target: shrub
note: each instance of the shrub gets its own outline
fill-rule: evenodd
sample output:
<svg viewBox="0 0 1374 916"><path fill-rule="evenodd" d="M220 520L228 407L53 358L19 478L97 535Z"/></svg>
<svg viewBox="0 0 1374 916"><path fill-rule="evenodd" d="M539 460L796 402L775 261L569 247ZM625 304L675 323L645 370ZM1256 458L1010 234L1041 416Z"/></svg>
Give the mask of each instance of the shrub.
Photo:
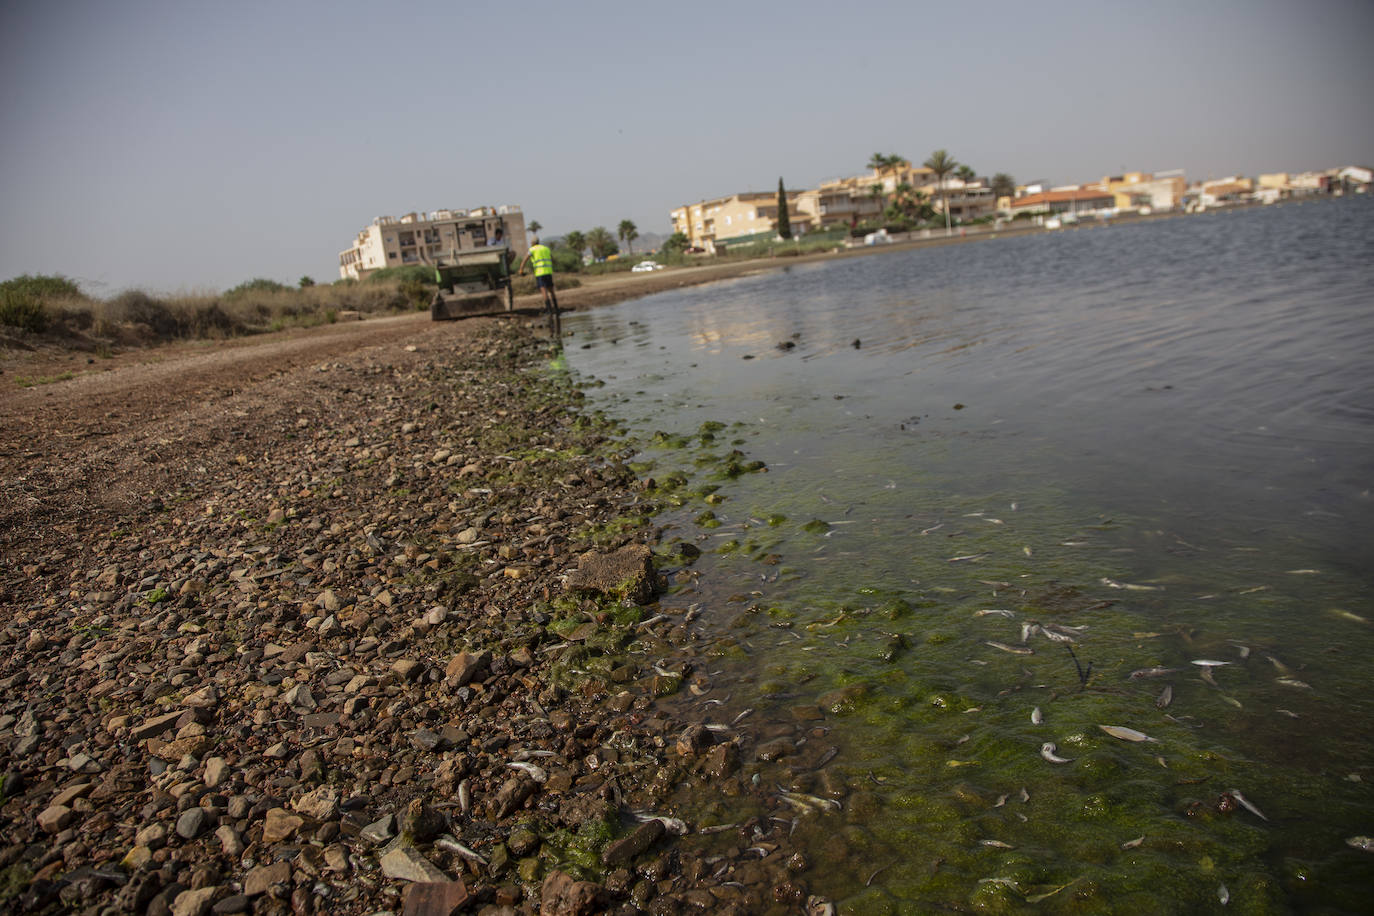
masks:
<svg viewBox="0 0 1374 916"><path fill-rule="evenodd" d="M238 298L251 293L276 292L291 290L292 288L276 281L263 278L256 278L245 282L227 291L224 295L226 299Z"/></svg>
<svg viewBox="0 0 1374 916"><path fill-rule="evenodd" d="M40 297L24 291L12 289L0 290L0 325L14 327L35 333L40 333L47 328L48 316Z"/></svg>
<svg viewBox="0 0 1374 916"><path fill-rule="evenodd" d="M143 325L157 338L167 339L177 336L181 329L181 323L165 302L158 300L139 290L130 290L120 294L110 301L107 306L107 317L115 322Z"/></svg>
<svg viewBox="0 0 1374 916"><path fill-rule="evenodd" d="M54 297L77 298L82 296L78 283L60 275L39 275L33 276L25 274L0 283L0 295L12 291L25 294L40 300Z"/></svg>
<svg viewBox="0 0 1374 916"><path fill-rule="evenodd" d="M422 265L408 265L404 266L382 268L366 276L366 282L370 284L389 283L401 283L413 278L432 286L437 286L434 268Z"/></svg>

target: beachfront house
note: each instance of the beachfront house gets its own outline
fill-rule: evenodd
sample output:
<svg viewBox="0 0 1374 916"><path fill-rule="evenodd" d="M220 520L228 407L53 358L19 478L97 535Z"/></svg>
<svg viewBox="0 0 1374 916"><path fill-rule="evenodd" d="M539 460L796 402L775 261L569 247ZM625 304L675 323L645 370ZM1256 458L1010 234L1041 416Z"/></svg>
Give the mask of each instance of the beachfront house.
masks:
<svg viewBox="0 0 1374 916"><path fill-rule="evenodd" d="M400 217L380 216L357 234L353 245L339 253L339 273L341 279L361 279L381 268L415 265L432 265L440 258L461 251L485 247L495 238L497 228L518 259L522 259L528 250L523 212L519 206L507 205L498 207L486 206L466 210L440 209L423 214L412 212Z"/></svg>

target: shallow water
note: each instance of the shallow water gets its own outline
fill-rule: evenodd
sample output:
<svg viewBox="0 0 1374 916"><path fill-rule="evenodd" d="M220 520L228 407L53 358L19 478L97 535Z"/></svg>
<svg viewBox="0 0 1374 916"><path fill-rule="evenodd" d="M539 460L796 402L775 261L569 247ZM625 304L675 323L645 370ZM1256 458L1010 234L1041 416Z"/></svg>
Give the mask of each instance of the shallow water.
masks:
<svg viewBox="0 0 1374 916"><path fill-rule="evenodd" d="M1346 838L1374 834L1374 708L1371 483L1374 459L1374 200L1352 199L1202 215L822 263L644 299L568 318L570 367L591 381L591 402L642 432L694 433L709 420L725 429L645 453L658 469L698 465L737 447L769 469L718 482L719 504L692 501L667 523L706 552L665 605L697 603L710 691L679 698L723 724L750 707L743 734L757 743L782 735L799 744L791 764L750 765L760 777L842 797L840 812L799 812L797 835L827 867L807 880L850 912L900 912L940 907L1077 912L1218 909L1223 885L1233 910L1365 912L1374 854L1352 848ZM839 750L822 775L798 763L831 746ZM1156 740L1133 742L1107 735L1099 725L1130 727ZM1134 669L1175 668L1160 677L1129 679ZM1263 818L1223 797L1236 788ZM1057 623L1059 642L1031 628ZM729 818L726 804L701 818Z"/></svg>

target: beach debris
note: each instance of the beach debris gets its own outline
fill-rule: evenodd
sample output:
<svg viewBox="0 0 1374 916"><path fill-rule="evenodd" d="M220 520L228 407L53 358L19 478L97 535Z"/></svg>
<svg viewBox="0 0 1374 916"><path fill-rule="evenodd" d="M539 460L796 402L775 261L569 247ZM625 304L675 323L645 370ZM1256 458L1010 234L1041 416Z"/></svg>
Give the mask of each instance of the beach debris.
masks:
<svg viewBox="0 0 1374 916"><path fill-rule="evenodd" d="M1042 712L1039 706L1035 706L1031 712L1030 716L1030 720L1033 725L1042 725L1044 720Z"/></svg>
<svg viewBox="0 0 1374 916"><path fill-rule="evenodd" d="M666 832L679 836L685 835L690 832L690 828L686 822L680 819L670 817L654 815L644 812L631 811L628 815L640 824L656 821L662 824Z"/></svg>
<svg viewBox="0 0 1374 916"><path fill-rule="evenodd" d="M1071 762L1071 759L1061 757L1057 755L1057 745L1052 742L1045 742L1041 748L1040 755L1048 762L1055 764L1065 764Z"/></svg>
<svg viewBox="0 0 1374 916"><path fill-rule="evenodd" d="M1374 837L1363 835L1358 835L1347 838L1345 842L1349 846L1353 848L1368 852L1374 852Z"/></svg>
<svg viewBox="0 0 1374 916"><path fill-rule="evenodd" d="M1227 793L1246 809L1261 819L1267 822L1269 819L1252 803L1244 797L1240 790L1235 788L1227 790Z"/></svg>
<svg viewBox="0 0 1374 916"><path fill-rule="evenodd" d="M1093 662L1090 660L1086 669L1081 665L1071 645L1065 643L1065 647L1073 660L1080 683L1080 688L1086 688L1087 684L1092 672Z"/></svg>
<svg viewBox="0 0 1374 916"><path fill-rule="evenodd" d="M1034 904L1042 901L1066 889L1081 880L1081 877L1062 885L1054 887L1048 890L1027 894L1025 898L1028 904Z"/></svg>
<svg viewBox="0 0 1374 916"><path fill-rule="evenodd" d="M1028 647L1022 646L1012 646L999 642L990 640L985 642L986 645L1004 652L1017 655L1030 655L1034 654L1034 650Z"/></svg>
<svg viewBox="0 0 1374 916"><path fill-rule="evenodd" d="M1122 843L1120 847L1123 850L1128 850L1138 848L1143 843L1145 836L1144 835Z"/></svg>
<svg viewBox="0 0 1374 916"><path fill-rule="evenodd" d="M542 785L547 782L548 778L546 771L536 765L524 762L507 762L508 767L523 772L536 782Z"/></svg>
<svg viewBox="0 0 1374 916"><path fill-rule="evenodd" d="M1160 709L1165 709L1171 704L1173 697L1173 690L1172 685L1166 685L1155 702L1156 707Z"/></svg>
<svg viewBox="0 0 1374 916"><path fill-rule="evenodd" d="M450 834L444 834L434 841L434 846L440 849L457 854L470 861L475 862L485 867L489 864L487 859L478 853L464 845Z"/></svg>
<svg viewBox="0 0 1374 916"><path fill-rule="evenodd" d="M1157 742L1158 739L1153 738L1139 731L1127 727L1111 725L1098 725L1101 730L1110 736L1123 740L1133 742Z"/></svg>

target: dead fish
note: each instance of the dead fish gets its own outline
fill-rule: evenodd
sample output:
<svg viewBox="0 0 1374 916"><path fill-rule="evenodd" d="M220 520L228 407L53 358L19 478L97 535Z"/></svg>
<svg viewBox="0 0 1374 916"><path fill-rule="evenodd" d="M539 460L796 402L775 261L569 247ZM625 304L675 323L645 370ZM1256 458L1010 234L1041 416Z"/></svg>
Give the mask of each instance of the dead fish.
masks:
<svg viewBox="0 0 1374 916"><path fill-rule="evenodd" d="M989 555L988 551L976 554L965 555L948 558L947 562L953 563L958 562L975 561Z"/></svg>
<svg viewBox="0 0 1374 916"><path fill-rule="evenodd" d="M840 802L832 799L823 798L808 794L791 792L786 790L780 790L780 796L787 800L798 801L820 810L839 810L843 807Z"/></svg>
<svg viewBox="0 0 1374 916"><path fill-rule="evenodd" d="M1296 569L1287 571L1288 574L1295 575L1310 575L1319 574L1319 570L1306 568L1301 569Z"/></svg>
<svg viewBox="0 0 1374 916"><path fill-rule="evenodd" d="M1033 557L1033 552L1030 546L1023 546L1022 550L1026 557Z"/></svg>
<svg viewBox="0 0 1374 916"><path fill-rule="evenodd" d="M1254 815L1267 822L1268 818L1252 803L1245 798L1238 789L1229 789L1228 792L1234 799Z"/></svg>
<svg viewBox="0 0 1374 916"><path fill-rule="evenodd" d="M1243 709L1244 707L1240 701L1228 695L1222 694L1221 698L1226 702L1238 709Z"/></svg>
<svg viewBox="0 0 1374 916"><path fill-rule="evenodd" d="M1005 842L994 839L984 839L979 841L980 845L1002 849L1013 849L1015 847Z"/></svg>
<svg viewBox="0 0 1374 916"><path fill-rule="evenodd" d="M465 846L451 835L445 834L433 842L435 847L454 853L484 866L488 866L488 860L478 853Z"/></svg>
<svg viewBox="0 0 1374 916"><path fill-rule="evenodd" d="M1312 689L1310 685L1303 681L1292 677L1280 677L1276 679L1276 683L1286 686L1303 689Z"/></svg>
<svg viewBox="0 0 1374 916"><path fill-rule="evenodd" d="M1348 837L1345 842L1349 846L1353 848L1368 852L1374 852L1374 838L1363 835Z"/></svg>
<svg viewBox="0 0 1374 916"><path fill-rule="evenodd" d="M1123 850L1127 850L1137 848L1143 843L1145 836L1143 835L1139 837L1122 843L1120 847Z"/></svg>
<svg viewBox="0 0 1374 916"><path fill-rule="evenodd" d="M737 715L732 721L732 725L738 724L738 723L749 715L753 713L754 709L752 708L747 708Z"/></svg>
<svg viewBox="0 0 1374 916"><path fill-rule="evenodd" d="M1232 662L1209 659L1198 659L1190 661L1193 665L1206 668L1231 665Z"/></svg>
<svg viewBox="0 0 1374 916"><path fill-rule="evenodd" d="M1021 635L1020 642L1024 645L1032 635L1033 635L1040 629L1038 625L1033 623L1023 623L1021 627Z"/></svg>
<svg viewBox="0 0 1374 916"><path fill-rule="evenodd" d="M1031 800L1028 792L1023 786L1020 791L1020 798L1023 803L1027 803Z"/></svg>
<svg viewBox="0 0 1374 916"><path fill-rule="evenodd" d="M1033 725L1039 725L1043 724L1043 716L1040 707L1036 706L1033 709L1030 715L1030 720Z"/></svg>
<svg viewBox="0 0 1374 916"><path fill-rule="evenodd" d="M1363 616L1341 609L1332 609L1330 612L1332 615L1343 619L1362 624L1368 624L1369 620Z"/></svg>
<svg viewBox="0 0 1374 916"><path fill-rule="evenodd" d="M1173 687L1167 684L1155 702L1156 707L1160 709L1165 709L1171 704L1173 697Z"/></svg>
<svg viewBox="0 0 1374 916"><path fill-rule="evenodd" d="M1218 897L1221 904L1224 905L1228 904L1230 899L1229 891L1223 883L1218 890Z"/></svg>
<svg viewBox="0 0 1374 916"><path fill-rule="evenodd" d="M1157 740L1134 729L1126 727L1110 725L1099 725L1098 727L1107 734L1118 739L1133 742L1157 742Z"/></svg>
<svg viewBox="0 0 1374 916"><path fill-rule="evenodd" d="M941 523L921 531L919 535L927 535L932 532L944 527L944 523Z"/></svg>
<svg viewBox="0 0 1374 916"><path fill-rule="evenodd" d="M1291 676L1293 673L1292 669L1271 655L1266 656L1280 674L1286 676Z"/></svg>
<svg viewBox="0 0 1374 916"><path fill-rule="evenodd" d="M458 787L458 796L460 809L465 816L470 814L471 808L471 797L469 780L465 777L460 783Z"/></svg>
<svg viewBox="0 0 1374 916"><path fill-rule="evenodd" d="M1017 646L1012 646L996 641L985 641L986 645L1008 653L1019 655L1028 655L1035 654L1033 650L1027 647Z"/></svg>
<svg viewBox="0 0 1374 916"><path fill-rule="evenodd" d="M1070 632L1068 628L1051 624L1047 624L1038 627L1040 633L1048 639L1054 642L1063 643L1072 643L1076 641L1074 634Z"/></svg>
<svg viewBox="0 0 1374 916"><path fill-rule="evenodd" d="M536 783L543 784L547 781L548 777L546 772L541 768L533 764L522 762L508 762L507 767L519 770L530 776Z"/></svg>
<svg viewBox="0 0 1374 916"><path fill-rule="evenodd" d="M1009 797L1009 796L1003 793L997 800L992 807L995 808L999 808L1005 805Z"/></svg>
<svg viewBox="0 0 1374 916"><path fill-rule="evenodd" d="M689 826L682 820L670 817L652 815L645 812L635 812L631 811L630 816L639 823L645 823L656 820L663 824L666 831L675 835L681 836L690 832Z"/></svg>
<svg viewBox="0 0 1374 916"><path fill-rule="evenodd" d="M974 612L974 616L979 617L995 615L1011 618L1015 616L1014 612L1004 609L985 609Z"/></svg>
<svg viewBox="0 0 1374 916"><path fill-rule="evenodd" d="M1299 718L1299 714L1287 709L1283 708L1277 708L1276 712L1283 714L1291 718L1295 719Z"/></svg>
<svg viewBox="0 0 1374 916"><path fill-rule="evenodd" d="M1200 674L1201 679L1212 686L1219 689L1219 684L1215 681L1211 668L1203 668Z"/></svg>
<svg viewBox="0 0 1374 916"><path fill-rule="evenodd" d="M1129 679L1140 679L1157 677L1177 672L1179 669L1175 668L1157 667L1137 669L1129 674Z"/></svg>
<svg viewBox="0 0 1374 916"><path fill-rule="evenodd" d="M1136 591L1156 591L1163 590L1162 587L1152 586L1121 582L1108 578L1104 577L1099 581L1103 584L1113 588Z"/></svg>
<svg viewBox="0 0 1374 916"><path fill-rule="evenodd" d="M1048 762L1058 764L1063 764L1071 762L1072 760L1065 758L1056 755L1057 748L1056 744L1052 742L1047 742L1042 745L1040 755Z"/></svg>

